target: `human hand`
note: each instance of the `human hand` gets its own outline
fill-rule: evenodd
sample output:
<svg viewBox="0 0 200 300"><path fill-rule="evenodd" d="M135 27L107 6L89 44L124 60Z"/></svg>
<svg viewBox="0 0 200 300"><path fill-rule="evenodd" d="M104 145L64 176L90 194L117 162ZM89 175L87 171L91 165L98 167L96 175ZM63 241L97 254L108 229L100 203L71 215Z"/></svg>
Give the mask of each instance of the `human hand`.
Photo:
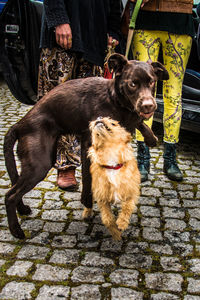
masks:
<svg viewBox="0 0 200 300"><path fill-rule="evenodd" d="M70 49L72 46L72 35L71 28L69 24L62 24L57 26L56 26L55 30L56 40L57 44L61 46L62 48L66 49Z"/></svg>
<svg viewBox="0 0 200 300"><path fill-rule="evenodd" d="M119 43L116 39L112 39L114 38L110 36L108 36L108 40L107 43L108 47L112 47L115 48Z"/></svg>

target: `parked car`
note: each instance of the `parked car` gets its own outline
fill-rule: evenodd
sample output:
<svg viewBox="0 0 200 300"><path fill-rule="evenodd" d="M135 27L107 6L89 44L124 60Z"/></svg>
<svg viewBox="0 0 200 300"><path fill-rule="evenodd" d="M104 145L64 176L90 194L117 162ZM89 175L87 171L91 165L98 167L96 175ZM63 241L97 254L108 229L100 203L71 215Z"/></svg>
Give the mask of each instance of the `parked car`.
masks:
<svg viewBox="0 0 200 300"><path fill-rule="evenodd" d="M2 11L4 6L5 6L5 5L7 1L7 0L6 1L0 0L0 15Z"/></svg>
<svg viewBox="0 0 200 300"><path fill-rule="evenodd" d="M32 106L36 103L39 56L39 43L42 9L43 1L25 0L8 0L1 13L0 18L0 61L3 75L5 80L13 95L21 102ZM198 12L198 8L200 11L200 5L199 1L195 1L194 8L194 18L196 33L197 33L193 41L192 51L190 57L187 70L185 75L183 87L183 109L182 128L195 132L200 133L200 39L199 35L200 27L200 18ZM158 109L155 114L155 120L162 123L163 111L162 86L160 82L158 85L157 98Z"/></svg>

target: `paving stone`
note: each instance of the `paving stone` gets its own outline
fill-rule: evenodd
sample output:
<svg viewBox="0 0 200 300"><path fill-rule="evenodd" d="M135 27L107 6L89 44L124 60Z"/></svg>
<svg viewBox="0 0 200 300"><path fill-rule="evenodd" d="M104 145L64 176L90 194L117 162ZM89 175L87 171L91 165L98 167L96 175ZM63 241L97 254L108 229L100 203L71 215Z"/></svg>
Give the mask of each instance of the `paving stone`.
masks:
<svg viewBox="0 0 200 300"><path fill-rule="evenodd" d="M173 219L165 219L165 229L168 229L180 231L184 231L187 225L183 220Z"/></svg>
<svg viewBox="0 0 200 300"><path fill-rule="evenodd" d="M164 271L177 271L175 272L181 271L183 270L183 266L180 263L179 259L175 257L161 257L160 260L161 266L162 266Z"/></svg>
<svg viewBox="0 0 200 300"><path fill-rule="evenodd" d="M25 201L27 201L27 199L34 198L30 200L32 203L38 203L38 200L40 204L42 196L42 191L35 189L34 189L32 190L27 193L26 194L24 197Z"/></svg>
<svg viewBox="0 0 200 300"><path fill-rule="evenodd" d="M99 245L100 241L96 240L94 240L92 236L85 235L83 236L84 235L79 235L78 237L78 241L79 241L77 246L79 247L77 248L81 248L88 249L93 248L97 249L98 245Z"/></svg>
<svg viewBox="0 0 200 300"><path fill-rule="evenodd" d="M159 293L151 295L151 300L180 300L179 296L173 295L174 294L164 293Z"/></svg>
<svg viewBox="0 0 200 300"><path fill-rule="evenodd" d="M190 238L190 233L188 232L183 232L172 230L171 231L167 230L164 233L164 235L169 241L173 243L174 242L189 242Z"/></svg>
<svg viewBox="0 0 200 300"><path fill-rule="evenodd" d="M51 244L50 243L49 233L45 232L42 232L32 237L30 240L31 243L35 243L45 245Z"/></svg>
<svg viewBox="0 0 200 300"><path fill-rule="evenodd" d="M150 244L150 246L151 250L160 254L167 254L171 255L173 252L171 246L167 244Z"/></svg>
<svg viewBox="0 0 200 300"><path fill-rule="evenodd" d="M28 270L33 264L32 262L26 261L17 261L6 271L7 275L23 277L27 275L28 275Z"/></svg>
<svg viewBox="0 0 200 300"><path fill-rule="evenodd" d="M159 202L161 206L177 207L181 207L180 200L176 198L174 199L159 198Z"/></svg>
<svg viewBox="0 0 200 300"><path fill-rule="evenodd" d="M188 211L190 215L191 218L195 218L199 220L200 220L200 209L199 208L196 208L192 209L188 209Z"/></svg>
<svg viewBox="0 0 200 300"><path fill-rule="evenodd" d="M59 286L60 285L52 286L45 285L39 290L39 294L36 299L37 300L57 300L68 299L70 291L70 289L69 287Z"/></svg>
<svg viewBox="0 0 200 300"><path fill-rule="evenodd" d="M151 227L160 228L161 224L161 223L159 218L142 218L141 221L141 226L147 227Z"/></svg>
<svg viewBox="0 0 200 300"><path fill-rule="evenodd" d="M50 263L61 264L78 264L80 251L79 250L71 249L66 249L62 250L55 250L52 255L49 261Z"/></svg>
<svg viewBox="0 0 200 300"><path fill-rule="evenodd" d="M173 248L174 254L177 254L184 257L185 256L192 255L193 251L193 246L189 244L179 243L173 243Z"/></svg>
<svg viewBox="0 0 200 300"><path fill-rule="evenodd" d="M68 216L68 213L70 213L66 210L62 209L60 210L47 210L42 213L42 219L54 221L62 221L67 220Z"/></svg>
<svg viewBox="0 0 200 300"><path fill-rule="evenodd" d="M144 197L140 196L139 200L139 204L144 205L155 205L157 200L154 198L148 197Z"/></svg>
<svg viewBox="0 0 200 300"><path fill-rule="evenodd" d="M136 254L132 255L130 254L128 255L124 254L126 255L122 255L119 260L119 264L121 267L125 267L128 266L130 268L139 269L143 269L141 268L147 269L151 266L152 262L152 260L151 256L144 255L140 254Z"/></svg>
<svg viewBox="0 0 200 300"><path fill-rule="evenodd" d="M140 206L140 210L142 215L145 216L150 216L155 217L155 216L159 217L160 216L160 212L158 208L153 207L149 206Z"/></svg>
<svg viewBox="0 0 200 300"><path fill-rule="evenodd" d="M183 206L186 207L200 207L200 200L183 200Z"/></svg>
<svg viewBox="0 0 200 300"><path fill-rule="evenodd" d="M138 280L139 272L135 270L130 270L118 269L110 274L110 279L112 283L120 285L125 285L131 287L137 287L138 285Z"/></svg>
<svg viewBox="0 0 200 300"><path fill-rule="evenodd" d="M48 191L46 192L45 193L45 199L48 199L53 200L57 202L57 200L61 200L60 199L61 192L59 191Z"/></svg>
<svg viewBox="0 0 200 300"><path fill-rule="evenodd" d="M71 279L73 282L84 283L101 283L105 282L105 280L103 274L103 270L100 268L95 268L83 266L79 266L73 270Z"/></svg>
<svg viewBox="0 0 200 300"><path fill-rule="evenodd" d="M11 244L5 243L0 242L0 253L3 254L8 254L13 252L16 247L16 246Z"/></svg>
<svg viewBox="0 0 200 300"><path fill-rule="evenodd" d="M149 196L160 197L161 195L161 193L158 188L143 187L141 190L142 197L143 196Z"/></svg>
<svg viewBox="0 0 200 300"><path fill-rule="evenodd" d="M45 264L38 264L35 272L32 278L33 280L42 281L51 281L55 282L66 281L68 278L71 271L71 270L64 268L59 267L57 266L53 266Z"/></svg>
<svg viewBox="0 0 200 300"><path fill-rule="evenodd" d="M143 238L148 240L161 241L163 240L162 234L157 228L145 227L143 229Z"/></svg>
<svg viewBox="0 0 200 300"><path fill-rule="evenodd" d="M193 293L199 293L200 295L200 279L188 278L188 289L187 289L189 293L195 294Z"/></svg>
<svg viewBox="0 0 200 300"><path fill-rule="evenodd" d="M9 230L1 230L0 233L0 241L6 241L11 242L16 241L18 240L11 235Z"/></svg>
<svg viewBox="0 0 200 300"><path fill-rule="evenodd" d="M54 247L61 248L65 247L63 248L73 248L76 244L77 241L75 236L68 235L58 236L60 235L56 236L55 236L53 240L52 245Z"/></svg>
<svg viewBox="0 0 200 300"><path fill-rule="evenodd" d="M185 217L185 211L182 209L176 208L164 207L163 210L163 215L165 218L169 218L182 219Z"/></svg>
<svg viewBox="0 0 200 300"><path fill-rule="evenodd" d="M50 250L49 248L38 246L28 245L24 245L21 250L18 252L17 257L17 258L24 259L45 259L45 258Z"/></svg>
<svg viewBox="0 0 200 300"><path fill-rule="evenodd" d="M42 229L44 224L44 221L37 219L33 220L35 219L31 220L26 220L22 222L21 226L23 230L38 231Z"/></svg>
<svg viewBox="0 0 200 300"><path fill-rule="evenodd" d="M192 228L193 229L199 231L200 229L200 221L196 219L192 218L191 218L189 222L189 224Z"/></svg>
<svg viewBox="0 0 200 300"><path fill-rule="evenodd" d="M183 277L181 275L172 273L162 273L158 272L158 273L149 274L145 274L146 284L147 287L154 290L167 290L173 292L179 292L182 290L181 285L183 281Z"/></svg>
<svg viewBox="0 0 200 300"><path fill-rule="evenodd" d="M55 223L57 222L46 222L43 229L44 231L57 233L62 232L63 232L64 228L66 224L63 222Z"/></svg>
<svg viewBox="0 0 200 300"><path fill-rule="evenodd" d="M6 261L2 259L0 259L0 267L5 264Z"/></svg>
<svg viewBox="0 0 200 300"><path fill-rule="evenodd" d="M118 241L118 242L112 240L111 238L107 239L104 238L104 239L101 246L101 251L105 251L118 252L121 250L122 245L122 241Z"/></svg>
<svg viewBox="0 0 200 300"><path fill-rule="evenodd" d="M186 295L184 298L184 300L200 300L200 296Z"/></svg>
<svg viewBox="0 0 200 300"><path fill-rule="evenodd" d="M63 203L62 201L58 201L46 200L45 203L42 208L45 209L60 209L63 204Z"/></svg>
<svg viewBox="0 0 200 300"><path fill-rule="evenodd" d="M142 300L143 298L143 293L135 291L131 289L127 288L122 288L123 287L119 288L112 288L111 291L111 300L131 300Z"/></svg>
<svg viewBox="0 0 200 300"><path fill-rule="evenodd" d="M149 247L148 243L144 242L140 242L136 243L135 242L132 242L128 243L128 244L125 250L125 251L127 254L130 253L143 253L145 254L148 247Z"/></svg>
<svg viewBox="0 0 200 300"><path fill-rule="evenodd" d="M85 253L85 257L81 262L82 265L86 266L101 267L106 268L108 266L114 265L114 264L113 260L102 256L99 253L95 252Z"/></svg>
<svg viewBox="0 0 200 300"><path fill-rule="evenodd" d="M197 259L192 259L188 260L189 268L193 273L200 274L200 259L199 259L195 258Z"/></svg>
<svg viewBox="0 0 200 300"><path fill-rule="evenodd" d="M85 284L83 284L76 287L72 287L71 292L71 300L87 300L92 299L99 300L101 299L101 295L99 289L99 287L95 285Z"/></svg>
<svg viewBox="0 0 200 300"><path fill-rule="evenodd" d="M70 201L67 205L68 208L77 209L81 209L83 211L84 206L81 204L80 200L78 201Z"/></svg>
<svg viewBox="0 0 200 300"><path fill-rule="evenodd" d="M15 281L7 283L0 294L0 299L4 299L6 300L10 299L15 300L24 300L24 299L28 300L32 300L31 292L35 289L35 287L33 283L23 282L18 282Z"/></svg>
<svg viewBox="0 0 200 300"><path fill-rule="evenodd" d="M66 232L70 234L77 234L79 233L84 234L86 231L88 227L88 225L84 222L71 222Z"/></svg>

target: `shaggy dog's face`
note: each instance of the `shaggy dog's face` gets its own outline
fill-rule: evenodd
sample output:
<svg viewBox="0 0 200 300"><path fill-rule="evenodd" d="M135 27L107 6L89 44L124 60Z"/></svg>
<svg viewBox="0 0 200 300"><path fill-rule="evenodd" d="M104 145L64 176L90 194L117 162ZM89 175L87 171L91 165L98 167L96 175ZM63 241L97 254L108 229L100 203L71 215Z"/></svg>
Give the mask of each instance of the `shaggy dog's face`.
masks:
<svg viewBox="0 0 200 300"><path fill-rule="evenodd" d="M111 119L108 117L101 118L100 116L97 120L91 122L90 125L90 129L92 137L92 144L96 150L97 149L103 147L105 142L116 143L126 143L130 142L131 138L131 135L124 128L120 126L118 121Z"/></svg>

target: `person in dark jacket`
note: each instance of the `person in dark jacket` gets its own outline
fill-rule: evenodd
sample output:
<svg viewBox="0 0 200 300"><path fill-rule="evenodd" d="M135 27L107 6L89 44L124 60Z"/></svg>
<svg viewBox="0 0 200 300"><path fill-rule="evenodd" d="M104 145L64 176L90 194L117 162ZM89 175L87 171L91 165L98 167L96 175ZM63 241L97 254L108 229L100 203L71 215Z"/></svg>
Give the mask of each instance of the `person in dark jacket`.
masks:
<svg viewBox="0 0 200 300"><path fill-rule="evenodd" d="M120 28L121 4L121 0L44 0L44 6L42 19L41 36L40 44L41 52L39 69L38 90L38 100L42 97L57 85L72 79L93 76L102 76L102 71L107 47L118 43ZM80 165L80 144L77 137L70 135L59 137L57 148L57 158L55 166L58 170L57 185L63 189L74 189L77 185L75 174L76 167Z"/></svg>

